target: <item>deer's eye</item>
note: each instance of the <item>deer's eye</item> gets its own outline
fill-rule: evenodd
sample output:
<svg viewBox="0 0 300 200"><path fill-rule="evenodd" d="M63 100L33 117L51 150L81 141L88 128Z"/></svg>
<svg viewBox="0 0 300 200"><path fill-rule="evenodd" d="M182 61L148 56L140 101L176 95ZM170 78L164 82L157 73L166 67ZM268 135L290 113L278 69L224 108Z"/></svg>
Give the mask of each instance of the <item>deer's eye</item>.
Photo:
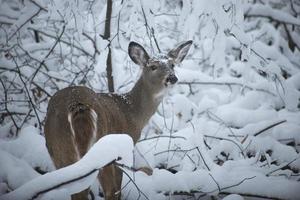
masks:
<svg viewBox="0 0 300 200"><path fill-rule="evenodd" d="M156 70L158 67L156 65L152 65L150 66L151 70L154 70L152 71Z"/></svg>
<svg viewBox="0 0 300 200"><path fill-rule="evenodd" d="M175 66L175 64L173 63L171 63L171 68L174 68Z"/></svg>

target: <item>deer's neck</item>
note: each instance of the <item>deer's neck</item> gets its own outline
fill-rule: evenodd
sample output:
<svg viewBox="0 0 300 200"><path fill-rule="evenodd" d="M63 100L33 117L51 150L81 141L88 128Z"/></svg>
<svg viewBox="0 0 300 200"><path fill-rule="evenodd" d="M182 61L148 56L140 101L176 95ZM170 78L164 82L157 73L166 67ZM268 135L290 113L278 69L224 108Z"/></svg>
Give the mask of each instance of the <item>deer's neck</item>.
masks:
<svg viewBox="0 0 300 200"><path fill-rule="evenodd" d="M162 99L163 95L163 93L162 89L155 88L151 85L145 81L144 82L143 77L140 77L136 84L133 88L127 95L130 101L131 105L131 111L133 115L134 120L138 121L139 122L141 127L144 127L148 121L155 112Z"/></svg>

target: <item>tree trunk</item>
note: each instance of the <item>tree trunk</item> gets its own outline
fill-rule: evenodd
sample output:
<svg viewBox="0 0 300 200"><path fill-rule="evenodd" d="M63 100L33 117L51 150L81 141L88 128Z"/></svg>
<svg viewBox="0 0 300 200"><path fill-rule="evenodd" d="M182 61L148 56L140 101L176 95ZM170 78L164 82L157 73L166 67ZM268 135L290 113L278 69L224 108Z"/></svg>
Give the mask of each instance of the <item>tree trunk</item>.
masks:
<svg viewBox="0 0 300 200"><path fill-rule="evenodd" d="M108 55L107 54L106 69L107 74L108 88L109 92L114 92L114 84L112 72L112 66L111 49L111 45L110 42L108 46L109 50ZM107 7L105 23L104 38L104 39L109 40L110 38L110 34L111 30L110 29L111 24L112 6L112 0L107 0Z"/></svg>

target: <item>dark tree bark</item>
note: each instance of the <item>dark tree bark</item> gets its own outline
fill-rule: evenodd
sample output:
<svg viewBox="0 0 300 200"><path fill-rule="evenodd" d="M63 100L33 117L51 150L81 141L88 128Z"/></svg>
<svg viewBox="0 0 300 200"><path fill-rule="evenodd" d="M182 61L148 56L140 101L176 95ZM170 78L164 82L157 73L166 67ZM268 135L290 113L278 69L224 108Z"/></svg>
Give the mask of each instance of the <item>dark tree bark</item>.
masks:
<svg viewBox="0 0 300 200"><path fill-rule="evenodd" d="M111 47L110 42L112 41L109 41L108 49L109 48L106 64L107 79L108 83L108 88L109 92L114 92L114 84L112 72L112 62L111 51ZM112 0L107 0L107 7L105 25L104 35L103 38L107 40L111 39L110 38L111 29L110 31L111 25L112 5Z"/></svg>

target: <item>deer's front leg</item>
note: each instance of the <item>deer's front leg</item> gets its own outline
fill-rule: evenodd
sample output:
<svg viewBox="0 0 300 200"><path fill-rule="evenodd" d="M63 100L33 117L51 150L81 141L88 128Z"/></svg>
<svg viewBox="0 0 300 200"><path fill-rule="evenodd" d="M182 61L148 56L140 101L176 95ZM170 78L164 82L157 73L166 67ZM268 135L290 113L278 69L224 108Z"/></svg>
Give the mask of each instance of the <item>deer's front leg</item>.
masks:
<svg viewBox="0 0 300 200"><path fill-rule="evenodd" d="M90 199L88 197L90 189L88 187L87 189L78 193L72 195L71 198L73 200L86 200Z"/></svg>
<svg viewBox="0 0 300 200"><path fill-rule="evenodd" d="M105 199L106 200L120 200L121 198L121 191L122 176L122 172L119 168L114 165L110 165L103 168L98 176L102 187Z"/></svg>

